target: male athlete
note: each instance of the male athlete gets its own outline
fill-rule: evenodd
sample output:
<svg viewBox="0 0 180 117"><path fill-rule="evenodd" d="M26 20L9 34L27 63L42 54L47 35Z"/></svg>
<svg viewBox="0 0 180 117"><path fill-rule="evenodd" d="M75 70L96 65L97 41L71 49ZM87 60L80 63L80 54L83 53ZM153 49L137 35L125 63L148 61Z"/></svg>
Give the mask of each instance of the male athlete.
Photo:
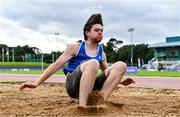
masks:
<svg viewBox="0 0 180 117"><path fill-rule="evenodd" d="M82 107L86 107L88 103L88 100L89 96L93 90L98 90L105 101L108 97L117 86L119 83L123 85L128 85L135 82L130 78L129 78L123 81L121 81L126 70L126 64L123 62L119 61L115 63L110 66L108 66L107 62L106 55L101 44L99 44L103 38L103 24L101 14L93 14L88 20L85 25L83 31L84 37L84 41L80 41L76 43L70 44L67 47L61 56L45 70L39 78L34 82L28 82L24 83L20 86L20 90L23 90L25 88L35 88L41 84L41 83L47 79L67 62L68 62L67 67L65 67L63 71L67 77L66 84L66 89L69 96L73 98L79 98L79 106ZM101 75L96 76L96 74L99 69L103 70L102 71Z"/></svg>

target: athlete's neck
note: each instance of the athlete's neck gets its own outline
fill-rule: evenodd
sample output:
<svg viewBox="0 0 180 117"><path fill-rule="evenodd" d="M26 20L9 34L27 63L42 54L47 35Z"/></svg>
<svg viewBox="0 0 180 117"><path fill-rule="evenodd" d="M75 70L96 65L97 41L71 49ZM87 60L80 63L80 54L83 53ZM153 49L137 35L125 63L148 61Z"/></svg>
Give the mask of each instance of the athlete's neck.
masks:
<svg viewBox="0 0 180 117"><path fill-rule="evenodd" d="M97 50L97 47L98 43L95 43L90 40L86 40L85 43L86 43L86 47L90 49Z"/></svg>

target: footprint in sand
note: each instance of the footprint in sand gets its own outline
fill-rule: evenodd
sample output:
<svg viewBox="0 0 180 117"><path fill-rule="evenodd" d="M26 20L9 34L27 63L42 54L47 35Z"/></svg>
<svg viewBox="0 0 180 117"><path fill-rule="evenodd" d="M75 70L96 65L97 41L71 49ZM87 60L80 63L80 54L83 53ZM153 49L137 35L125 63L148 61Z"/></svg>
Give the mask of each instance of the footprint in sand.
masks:
<svg viewBox="0 0 180 117"><path fill-rule="evenodd" d="M108 104L112 105L112 106L120 108L124 106L126 104L113 102L108 102Z"/></svg>
<svg viewBox="0 0 180 117"><path fill-rule="evenodd" d="M77 108L79 111L88 112L99 112L106 111L107 110L107 106L105 105L92 105L90 106L84 106L86 107L82 106L78 106Z"/></svg>

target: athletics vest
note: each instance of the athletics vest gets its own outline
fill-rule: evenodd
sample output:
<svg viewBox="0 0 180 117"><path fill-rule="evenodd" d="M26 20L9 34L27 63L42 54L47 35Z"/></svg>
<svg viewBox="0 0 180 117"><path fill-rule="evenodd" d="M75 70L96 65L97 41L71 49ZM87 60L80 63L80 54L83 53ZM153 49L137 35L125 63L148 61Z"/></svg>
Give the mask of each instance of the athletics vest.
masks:
<svg viewBox="0 0 180 117"><path fill-rule="evenodd" d="M92 57L93 56L87 55L86 50L86 45L85 41L82 41L80 45L77 53L76 56L69 60L67 64L67 68L66 66L63 70L66 75L68 74L66 73L70 73L74 71L74 69L84 62L89 60L92 59L96 59L98 61L100 62L98 63L102 62L103 58L103 48L101 44L98 44L98 50L97 55Z"/></svg>

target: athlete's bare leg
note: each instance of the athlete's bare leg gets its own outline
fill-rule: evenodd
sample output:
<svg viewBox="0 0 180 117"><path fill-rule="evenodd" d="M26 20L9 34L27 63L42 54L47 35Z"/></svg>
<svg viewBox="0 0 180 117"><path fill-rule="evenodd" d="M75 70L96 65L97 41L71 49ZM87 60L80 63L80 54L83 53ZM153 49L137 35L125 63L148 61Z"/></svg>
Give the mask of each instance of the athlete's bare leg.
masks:
<svg viewBox="0 0 180 117"><path fill-rule="evenodd" d="M104 100L107 99L107 98L111 93L117 86L122 79L124 74L126 70L127 65L124 63L119 61L119 62L114 63L112 66L108 67L105 71L105 73L107 77L106 81L105 81L101 90L100 93L103 94Z"/></svg>
<svg viewBox="0 0 180 117"><path fill-rule="evenodd" d="M87 102L89 95L92 91L96 77L97 70L99 69L99 62L96 60L90 60L86 62L81 65L81 70L82 74L80 84L79 100L79 106L86 106L87 104Z"/></svg>

